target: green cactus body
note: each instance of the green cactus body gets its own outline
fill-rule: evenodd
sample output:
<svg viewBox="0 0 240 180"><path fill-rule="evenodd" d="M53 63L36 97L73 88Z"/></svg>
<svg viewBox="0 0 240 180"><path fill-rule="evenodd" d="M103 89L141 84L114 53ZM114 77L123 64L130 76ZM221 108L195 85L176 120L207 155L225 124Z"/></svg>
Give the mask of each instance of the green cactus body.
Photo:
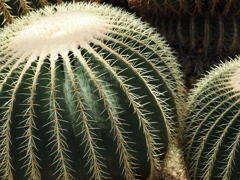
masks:
<svg viewBox="0 0 240 180"><path fill-rule="evenodd" d="M239 131L240 125L240 110L239 108L240 88L239 84L240 80L240 65L239 56L236 59L221 65L213 70L199 82L198 81L196 88L192 92L189 98L189 105L187 113L188 134L185 139L186 145L185 155L190 177L191 179L195 179L213 180L217 179L226 180L238 180L240 177L240 143L239 145L240 135Z"/></svg>
<svg viewBox="0 0 240 180"><path fill-rule="evenodd" d="M2 179L12 180L33 179L65 179L122 179L126 180L135 179L153 179L157 176L158 168L166 154L173 127L178 125L178 117L182 117L182 95L183 89L180 72L176 61L164 40L150 28L132 15L110 6L84 3L77 3L48 7L29 14L2 29L0 33L0 156L0 172Z"/></svg>

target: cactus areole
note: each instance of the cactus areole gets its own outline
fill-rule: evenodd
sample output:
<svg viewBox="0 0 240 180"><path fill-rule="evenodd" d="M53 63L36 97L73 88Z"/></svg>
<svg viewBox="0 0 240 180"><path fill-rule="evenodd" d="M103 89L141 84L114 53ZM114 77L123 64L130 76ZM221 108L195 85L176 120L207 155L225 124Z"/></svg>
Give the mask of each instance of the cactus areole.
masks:
<svg viewBox="0 0 240 180"><path fill-rule="evenodd" d="M176 62L164 40L149 27L134 16L119 9L106 5L83 3L75 3L48 7L29 14L0 30L0 171L1 179L13 180L32 179L36 180L69 179L87 180L92 179L154 179L157 175L158 167L166 154L171 127L176 121L176 98L178 82L180 77Z"/></svg>

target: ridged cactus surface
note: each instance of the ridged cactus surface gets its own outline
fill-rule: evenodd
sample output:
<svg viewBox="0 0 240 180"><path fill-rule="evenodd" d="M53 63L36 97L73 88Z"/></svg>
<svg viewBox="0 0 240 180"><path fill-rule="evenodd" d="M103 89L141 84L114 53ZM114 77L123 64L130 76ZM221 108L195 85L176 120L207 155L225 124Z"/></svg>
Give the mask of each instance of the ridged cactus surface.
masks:
<svg viewBox="0 0 240 180"><path fill-rule="evenodd" d="M123 180L142 179L157 179L158 168L166 153L173 128L178 126L178 118L182 117L183 111L181 74L176 61L164 40L149 27L134 16L111 6L85 3L76 3L54 6L48 6L21 18L0 30L0 171L1 179L7 180L38 179L50 180L55 179L113 179Z"/></svg>
<svg viewBox="0 0 240 180"><path fill-rule="evenodd" d="M185 155L189 173L190 179L213 180L238 180L240 177L240 130L240 84L239 86L240 78L240 59L238 56L236 59L221 65L217 67L213 70L198 83L196 88L192 92L189 98L189 105L187 114L188 132L187 136L185 140L186 144L186 148Z"/></svg>
<svg viewBox="0 0 240 180"><path fill-rule="evenodd" d="M214 65L219 64L222 59L226 59L233 58L240 53L238 33L239 35L239 23L240 1L236 0L128 0L129 3L138 14L141 17L146 21L151 23L153 27L157 28L159 33L166 37L167 40L172 48L178 52L178 59L182 66L185 76L186 85L190 90L198 79L209 70Z"/></svg>
<svg viewBox="0 0 240 180"><path fill-rule="evenodd" d="M180 14L183 13L187 13L191 15L202 14L202 15L206 14L213 15L219 14L224 15L238 15L240 12L239 8L240 6L240 2L237 0L128 0L129 3L137 10L143 12L148 12L146 11L157 13L167 13L172 12Z"/></svg>
<svg viewBox="0 0 240 180"><path fill-rule="evenodd" d="M240 33L239 29L240 29L239 25L240 21L238 17L232 16L226 16L219 15L213 16L198 16L200 15L193 16L186 14L180 15L176 15L172 14L169 16L164 18L160 16L160 17L153 19L151 23L157 28L160 33L165 36L168 41L175 46L182 46L182 50L195 51L200 54L204 54L206 58L210 56L216 59L227 54L240 51L238 37Z"/></svg>
<svg viewBox="0 0 240 180"><path fill-rule="evenodd" d="M165 16L159 16L152 18L151 23L153 26L157 28L159 33L163 35L172 47L177 50L178 54L178 60L182 65L186 78L187 86L191 84L189 77L193 76L200 77L214 65L220 63L221 60L230 57L234 57L235 55L240 53L240 48L239 44L240 42L238 36L240 35L239 26L240 21L238 17L234 16L223 16L219 14L214 16L206 15L205 16L199 15L191 16L193 15L185 14L177 15L172 13L171 15Z"/></svg>

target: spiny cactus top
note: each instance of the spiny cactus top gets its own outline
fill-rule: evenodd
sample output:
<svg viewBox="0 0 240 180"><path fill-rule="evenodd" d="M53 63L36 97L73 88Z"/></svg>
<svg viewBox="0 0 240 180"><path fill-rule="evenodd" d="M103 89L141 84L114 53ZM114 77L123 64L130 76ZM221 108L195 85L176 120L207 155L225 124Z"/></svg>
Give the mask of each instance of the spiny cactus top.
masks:
<svg viewBox="0 0 240 180"><path fill-rule="evenodd" d="M16 17L21 17L19 16L24 15L34 10L45 7L46 5L57 4L57 3L60 4L64 2L67 2L67 0L37 0L39 1L31 0L14 0L16 1L8 0L3 0L5 1L0 1L0 27L4 24L12 23ZM104 0L81 0L79 1L84 1L99 2L99 3L103 1ZM72 0L70 1L74 2L76 1Z"/></svg>
<svg viewBox="0 0 240 180"><path fill-rule="evenodd" d="M2 178L7 180L16 179L65 179L127 179L152 179L156 176L160 160L164 158L167 151L170 132L182 115L181 107L183 107L181 94L183 90L181 75L176 61L164 40L148 26L132 15L107 5L103 5L83 3L76 3L47 7L39 10L17 20L0 31L0 147L0 174Z"/></svg>
<svg viewBox="0 0 240 180"><path fill-rule="evenodd" d="M196 180L196 179L213 180L217 179L226 180L236 180L240 178L240 131L239 132L240 124L240 84L239 86L240 78L240 58L238 57L234 60L220 65L213 70L197 84L197 87L192 92L189 98L189 104L187 116L188 129L188 135L186 139L186 148L185 155L187 162L190 178Z"/></svg>

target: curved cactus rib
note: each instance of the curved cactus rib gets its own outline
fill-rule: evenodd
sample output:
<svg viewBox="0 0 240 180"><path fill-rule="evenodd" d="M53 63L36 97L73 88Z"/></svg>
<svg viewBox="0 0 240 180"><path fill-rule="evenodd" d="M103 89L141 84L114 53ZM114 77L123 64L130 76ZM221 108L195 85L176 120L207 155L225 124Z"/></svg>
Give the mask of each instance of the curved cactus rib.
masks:
<svg viewBox="0 0 240 180"><path fill-rule="evenodd" d="M1 83L0 87L3 87L3 84L7 82L8 79L12 74L15 69L20 69L21 71L18 76L18 81L15 82L10 85L14 87L11 92L10 100L6 102L3 106L4 107L8 107L8 108L4 113L3 119L0 120L3 122L3 120L7 120L6 122L1 125L2 132L1 133L1 139L3 138L1 146L1 153L0 153L2 161L1 166L4 172L3 178L13 179L12 173L11 169L12 169L10 154L9 149L10 151L10 136L11 138L10 132L11 114L13 109L13 105L16 98L15 97L17 93L19 87L22 82L23 77L26 72L31 65L31 64L34 60L35 59L30 59L27 63L22 69L18 67L20 66L19 65L25 61L24 56L12 66L8 72L6 76L0 83ZM31 150L35 149L34 142L34 138L33 136L31 140L32 146L27 150ZM32 150L33 161L37 159ZM36 161L36 165L34 168L38 169L38 164ZM35 171L37 177L38 175L38 170ZM33 118L34 114L31 115L33 116L29 118L32 118ZM28 120L32 121L32 119ZM35 127L31 127L29 128L33 128Z"/></svg>
<svg viewBox="0 0 240 180"><path fill-rule="evenodd" d="M9 101L6 102L3 106L8 108L4 113L3 119L1 121L5 120L6 117L7 121L6 122L2 124L1 128L2 130L1 134L1 138L4 138L3 142L5 142L5 147L2 147L2 152L0 153L2 157L1 159L4 159L1 164L3 169L8 169L8 170L4 172L3 178L6 178L13 179L11 169L10 156L10 152L9 154L10 147L9 145L11 141L10 140L10 126L9 128L11 121L11 116L14 100L15 102L15 97L19 87L24 74L27 70L33 61L33 59L26 64L19 74L18 81L11 84L12 85L9 85L14 87L14 89L12 89L11 95ZM12 74L15 69L22 69L18 67L21 63L23 63L25 59L24 60L24 57L21 59L12 66L3 80L2 79L1 84L0 86L2 91L3 84L6 83L9 78ZM1 144L2 146L4 145L2 144Z"/></svg>
<svg viewBox="0 0 240 180"><path fill-rule="evenodd" d="M104 175L108 175L107 174L103 169L102 167L105 167L104 163L100 160L104 159L100 153L98 151L99 147L97 145L95 141L99 141L100 139L92 130L93 128L89 122L93 121L90 118L90 116L85 112L87 108L83 101L83 96L79 91L79 86L73 73L74 71L70 63L70 60L66 52L65 53L61 53L62 56L65 64L66 64L66 71L69 79L67 80L70 82L70 86L72 89L73 96L71 99L77 103L77 105L74 113L80 114L79 115L75 123L77 124L76 128L80 128L82 129L80 133L85 135L82 136L86 138L82 140L82 144L81 142L80 146L85 144L85 149L89 149L88 151L84 150L86 151L84 157L88 158L87 162L90 163L90 168L88 172L92 174L93 175L89 178L99 180L103 178L108 178ZM87 63L78 51L73 51L75 55L79 58L79 60L83 66L87 69L89 69Z"/></svg>
<svg viewBox="0 0 240 180"><path fill-rule="evenodd" d="M10 131L10 127L11 119L9 115L10 112L12 111L8 110L4 112L5 114L1 120L5 122L1 127L1 132L0 136L2 143L1 141L0 148L1 148L0 157L2 161L0 164L1 171L0 171L3 175L2 174L1 178L8 180L7 179L11 180L13 179L12 174L12 170L11 159L9 150L10 148L11 142L10 137L11 139ZM9 108L13 107L10 104L9 103Z"/></svg>
<svg viewBox="0 0 240 180"><path fill-rule="evenodd" d="M23 167L27 166L26 174L24 175L29 176L30 179L35 180L40 180L41 178L40 172L39 169L41 168L38 162L40 160L38 156L35 153L35 151L39 151L38 150L36 146L35 139L40 140L33 132L33 131L38 129L37 128L34 120L36 116L35 113L34 106L39 106L34 101L36 93L36 88L38 81L38 77L40 73L40 70L43 64L43 59L40 58L36 68L35 68L31 66L34 71L35 71L34 76L30 79L28 80L32 80L32 84L28 87L25 89L29 89L30 93L25 95L30 95L30 97L24 100L22 105L24 106L28 106L28 108L24 111L22 117L27 118L20 123L23 124L23 128L27 127L27 129L24 134L20 137L18 138L22 138L26 139L21 143L22 146L18 148L23 150L19 152L26 152L26 155L22 158L20 160L26 159L24 163ZM24 82L22 82L28 85L30 85L28 83Z"/></svg>
<svg viewBox="0 0 240 180"><path fill-rule="evenodd" d="M67 146L66 139L64 136L63 132L66 131L63 126L59 123L66 120L64 120L59 112L59 111L63 111L63 108L62 110L58 101L58 99L62 98L57 96L58 88L56 84L56 81L58 81L57 77L55 72L58 67L56 67L56 61L58 60L58 56L55 54L51 54L50 59L50 82L48 86L49 90L48 95L49 93L49 103L48 105L50 106L49 113L50 114L48 118L49 122L48 125L52 125L52 129L48 132L52 135L49 139L49 144L47 144L52 146L52 154L50 155L55 155L53 164L56 164L56 172L53 174L59 174L58 177L60 179L74 179L70 172L73 171L71 165L68 163L71 161L69 157L68 156L69 151Z"/></svg>
<svg viewBox="0 0 240 180"><path fill-rule="evenodd" d="M81 133L84 134L85 140L84 138L81 145L80 143L80 146L84 144L85 142L85 149L89 149L84 156L88 156L88 163L90 163L90 168L88 172L92 174L91 179L97 179L99 180L104 177L103 173L106 173L102 170L102 166L104 166L104 165L101 161L103 158L100 153L98 153L97 149L99 149L94 140L98 140L95 136L97 135L91 130L93 129L90 124L89 121L91 121L89 116L85 111L86 108L83 102L82 103L83 96L84 95L80 94L76 80L74 76L72 68L70 64L70 60L66 53L62 54L64 53L61 54L65 62L66 66L66 70L69 76L69 81L71 84L72 89L73 93L74 93L73 98L77 103L76 111L75 113L79 112L79 116L77 120L80 123L77 125L82 125L82 129ZM87 64L83 63L84 67L88 65ZM82 57L80 58L84 61Z"/></svg>

